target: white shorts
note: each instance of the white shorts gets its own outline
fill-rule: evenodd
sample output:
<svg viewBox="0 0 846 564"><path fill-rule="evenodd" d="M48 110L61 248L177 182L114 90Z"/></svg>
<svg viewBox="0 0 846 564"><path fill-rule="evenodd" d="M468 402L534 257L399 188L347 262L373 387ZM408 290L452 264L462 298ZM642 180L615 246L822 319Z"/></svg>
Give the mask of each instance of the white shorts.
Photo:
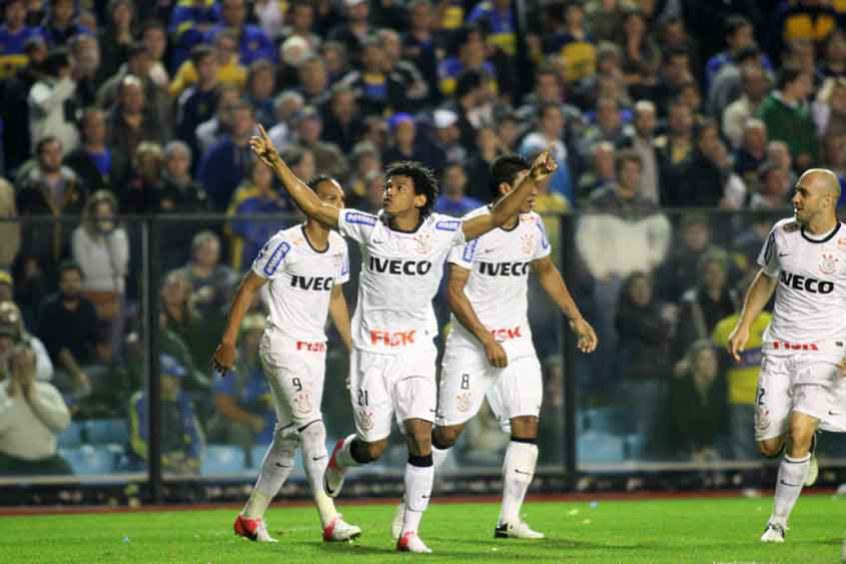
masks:
<svg viewBox="0 0 846 564"><path fill-rule="evenodd" d="M289 427L300 428L314 421L322 418L321 408L325 371L326 343L297 341L276 336L271 338L266 332L261 341L259 352L265 375L269 384L278 420L277 429Z"/></svg>
<svg viewBox="0 0 846 564"><path fill-rule="evenodd" d="M463 424L477 414L485 396L503 431L510 432L510 419L520 416L539 416L543 393L542 374L541 367L536 355L532 354L511 359L505 368L494 368L488 361L483 347L471 345L452 346L448 344L443 358L439 394L437 426L446 426Z"/></svg>
<svg viewBox="0 0 846 564"><path fill-rule="evenodd" d="M435 417L436 395L435 375L437 351L434 345L429 343L406 349L397 354L382 354L353 349L350 359L350 390L357 435L362 441L373 442L387 438L390 434L394 414L398 425L404 433L402 422L409 419L420 419L433 422Z"/></svg>
<svg viewBox="0 0 846 564"><path fill-rule="evenodd" d="M764 355L757 388L755 422L755 440L760 441L781 436L789 431L789 416L793 410L820 420L819 429L832 432L846 432L846 380L838 374L836 365L828 359L821 359L812 355L800 354L788 356Z"/></svg>

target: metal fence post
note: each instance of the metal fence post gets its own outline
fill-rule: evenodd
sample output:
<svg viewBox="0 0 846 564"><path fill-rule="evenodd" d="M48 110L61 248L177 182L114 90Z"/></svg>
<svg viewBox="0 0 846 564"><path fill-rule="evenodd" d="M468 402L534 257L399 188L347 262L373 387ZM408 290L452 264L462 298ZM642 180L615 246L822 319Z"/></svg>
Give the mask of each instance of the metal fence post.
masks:
<svg viewBox="0 0 846 564"><path fill-rule="evenodd" d="M563 439L564 467L570 489L574 489L576 484L577 461L576 402L577 387L576 367L577 343L570 330L569 322L562 314L562 335L561 344L562 348L564 387L563 418ZM575 292L577 279L576 268L575 219L573 214L562 215L559 224L559 243L562 274L571 292Z"/></svg>
<svg viewBox="0 0 846 564"><path fill-rule="evenodd" d="M147 371L148 401L148 439L147 450L148 474L151 502L157 504L163 502L163 488L161 458L161 395L159 355L160 337L158 281L160 279L159 242L159 230L155 218L148 216L143 220L143 258L144 276L142 280L144 290L144 315L146 336L145 361Z"/></svg>

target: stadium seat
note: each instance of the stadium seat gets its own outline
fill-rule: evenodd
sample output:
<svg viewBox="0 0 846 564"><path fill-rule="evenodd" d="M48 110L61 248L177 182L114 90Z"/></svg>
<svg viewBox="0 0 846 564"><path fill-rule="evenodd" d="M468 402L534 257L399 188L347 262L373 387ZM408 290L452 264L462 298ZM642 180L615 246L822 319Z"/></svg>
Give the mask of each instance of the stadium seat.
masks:
<svg viewBox="0 0 846 564"><path fill-rule="evenodd" d="M209 445L206 449L201 468L201 475L208 476L239 474L246 472L244 461L244 454L242 448L226 445Z"/></svg>
<svg viewBox="0 0 846 564"><path fill-rule="evenodd" d="M82 443L82 435L83 423L72 421L66 430L58 436L58 446L61 448L72 448L80 446Z"/></svg>
<svg viewBox="0 0 846 564"><path fill-rule="evenodd" d="M114 471L116 459L116 453L112 447L97 447L89 445L83 445L77 448L60 449L59 453L68 461L76 475L98 475L109 474Z"/></svg>
<svg viewBox="0 0 846 564"><path fill-rule="evenodd" d="M580 463L595 464L604 464L622 462L624 461L624 438L605 432L590 430L580 434L577 438L577 456Z"/></svg>
<svg viewBox="0 0 846 564"><path fill-rule="evenodd" d="M86 422L86 431L87 443L92 445L105 444L125 444L129 442L129 428L126 420L122 419L95 419Z"/></svg>

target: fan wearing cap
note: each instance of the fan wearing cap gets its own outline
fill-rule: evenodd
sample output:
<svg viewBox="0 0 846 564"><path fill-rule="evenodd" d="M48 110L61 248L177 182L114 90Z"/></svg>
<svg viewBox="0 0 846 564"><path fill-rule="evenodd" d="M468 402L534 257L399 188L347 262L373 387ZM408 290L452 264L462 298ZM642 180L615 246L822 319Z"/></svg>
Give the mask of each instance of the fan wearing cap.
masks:
<svg viewBox="0 0 846 564"><path fill-rule="evenodd" d="M349 315L341 285L349 279L349 263L347 247L342 237L313 218L304 223L276 232L259 251L236 294L221 342L214 355L214 367L229 379L246 379L244 372L255 359L243 358L236 364L236 340L244 318L259 290L267 286L270 313L258 347L258 355L269 387L277 419L272 442L265 456L257 483L233 527L237 535L259 542L276 542L267 532L264 513L292 471L295 452L301 445L306 474L321 521L324 541L346 541L360 536L361 529L345 522L337 512L333 500L322 490L327 459L326 432L321 412L327 344L325 326L328 313L348 349L351 343ZM335 209L344 207L344 194L338 182L327 176L318 176L306 187L316 200ZM243 418L257 433L265 423L255 414L245 414L233 405L231 394L228 402L218 395L216 403L222 414ZM244 338L246 349L256 344L254 331L248 331ZM241 374L237 376L226 376L236 365ZM341 383L336 381L333 390L343 390ZM221 388L236 388L226 383Z"/></svg>
<svg viewBox="0 0 846 564"><path fill-rule="evenodd" d="M72 474L71 470L66 461L57 454L57 436L70 424L70 413L59 391L49 383L37 381L37 356L29 345L30 341L21 329L20 313L12 302L2 302L0 306L0 475Z"/></svg>
<svg viewBox="0 0 846 564"><path fill-rule="evenodd" d="M161 447L163 471L181 474L193 474L199 470L200 462L205 446L205 440L190 397L182 388L182 382L189 374L187 369L173 356L166 354L160 354L162 443ZM145 389L134 394L130 400L130 445L134 454L141 459L147 460L149 404Z"/></svg>

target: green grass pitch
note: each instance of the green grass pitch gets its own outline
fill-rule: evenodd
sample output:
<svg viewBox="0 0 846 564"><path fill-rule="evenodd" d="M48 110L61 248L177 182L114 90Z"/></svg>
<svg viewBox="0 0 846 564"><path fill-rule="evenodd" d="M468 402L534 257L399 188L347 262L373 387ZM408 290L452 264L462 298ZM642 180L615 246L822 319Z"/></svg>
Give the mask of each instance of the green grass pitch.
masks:
<svg viewBox="0 0 846 564"><path fill-rule="evenodd" d="M846 537L846 499L825 495L808 495L798 500L785 545L763 545L757 541L771 509L770 497L751 499L733 498L580 502L529 502L523 507L528 523L548 536L542 541L493 540L492 531L499 507L490 503L459 504L433 503L425 517L421 535L435 552L431 555L395 554L388 530L395 506L340 504L346 519L363 527L364 535L354 544L322 544L316 513L311 507L284 508L284 502L276 505L267 515L270 532L281 541L277 544L256 544L233 536L230 529L237 509L44 516L17 516L0 518L0 561L5 563L120 562L180 563L289 563L293 562L370 563L414 561L451 562L528 562L621 563L740 562L829 563L840 562L843 542Z"/></svg>

